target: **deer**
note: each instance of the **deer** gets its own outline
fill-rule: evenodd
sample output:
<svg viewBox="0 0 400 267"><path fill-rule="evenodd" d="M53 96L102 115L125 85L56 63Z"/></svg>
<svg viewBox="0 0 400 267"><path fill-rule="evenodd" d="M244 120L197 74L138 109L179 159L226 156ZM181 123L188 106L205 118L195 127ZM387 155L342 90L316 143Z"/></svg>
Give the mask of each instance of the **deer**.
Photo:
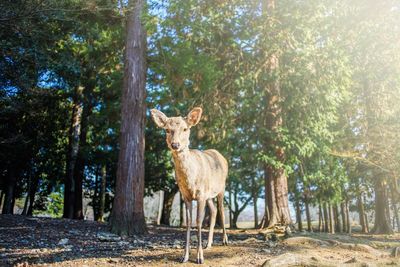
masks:
<svg viewBox="0 0 400 267"><path fill-rule="evenodd" d="M224 209L223 204L226 180L228 173L228 162L217 150L211 149L203 151L189 148L190 129L199 123L202 113L202 108L194 107L185 118L181 117L168 117L162 112L156 109L151 109L151 116L156 125L160 128L165 129L167 146L171 151L175 169L175 178L186 208L186 242L183 256L181 262L184 263L189 260L190 248L190 240L192 217L192 205L193 201L197 201L197 216L196 220L197 228L197 264L203 264L204 260L201 235L206 203L210 211L210 227L206 249L212 248L214 229L216 220L217 210L214 205L213 199L217 197L217 203L223 231L223 245L228 245L228 238L225 227Z"/></svg>

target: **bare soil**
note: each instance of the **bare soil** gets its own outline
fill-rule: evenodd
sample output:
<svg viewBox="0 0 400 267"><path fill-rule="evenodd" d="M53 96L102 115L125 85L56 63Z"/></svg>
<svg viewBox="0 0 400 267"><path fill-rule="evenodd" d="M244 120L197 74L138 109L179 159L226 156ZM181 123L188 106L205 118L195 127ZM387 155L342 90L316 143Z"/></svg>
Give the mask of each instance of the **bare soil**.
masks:
<svg viewBox="0 0 400 267"><path fill-rule="evenodd" d="M96 222L17 216L19 215L0 215L0 266L143 266L198 266L195 262L196 254L194 232L190 261L184 264L178 263L183 253L185 230L180 228L148 226L149 235L121 238L108 234L108 225ZM390 235L369 235L355 234L349 235L313 233L297 233L286 239L280 238L276 240L269 235L261 233L257 230L228 230L230 241L230 246L222 246L221 231L217 229L215 235L215 242L213 248L204 252L205 260L204 266L400 266L400 258L391 256L393 249L400 246L400 234ZM208 233L206 229L203 233L205 241Z"/></svg>

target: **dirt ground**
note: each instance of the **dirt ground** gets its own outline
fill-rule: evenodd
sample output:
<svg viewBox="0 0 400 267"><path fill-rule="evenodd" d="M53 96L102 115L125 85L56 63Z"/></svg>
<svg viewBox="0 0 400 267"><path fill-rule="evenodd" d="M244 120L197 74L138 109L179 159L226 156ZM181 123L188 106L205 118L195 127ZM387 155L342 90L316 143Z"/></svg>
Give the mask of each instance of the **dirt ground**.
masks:
<svg viewBox="0 0 400 267"><path fill-rule="evenodd" d="M195 264L196 252L193 245L189 263L182 264L178 261L183 254L184 238L184 229L177 228L149 226L149 235L121 239L116 236L109 234L107 225L95 222L18 216L19 215L0 215L0 266L153 266L199 266ZM400 257L391 255L392 251L400 245L400 235L383 235L377 236L356 234L350 235L340 235L297 233L288 238L275 240L275 236L270 234L263 234L256 230L228 230L230 241L230 246L222 246L220 229L216 229L214 248L204 251L205 261L204 266L388 266L400 266ZM206 229L203 234L205 240L208 233ZM193 230L192 243L196 244Z"/></svg>

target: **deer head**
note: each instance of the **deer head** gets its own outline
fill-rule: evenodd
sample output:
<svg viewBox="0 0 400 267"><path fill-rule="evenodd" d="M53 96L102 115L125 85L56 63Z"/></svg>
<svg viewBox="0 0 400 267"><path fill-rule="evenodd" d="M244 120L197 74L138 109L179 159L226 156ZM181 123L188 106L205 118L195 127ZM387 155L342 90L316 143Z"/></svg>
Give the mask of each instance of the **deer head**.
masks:
<svg viewBox="0 0 400 267"><path fill-rule="evenodd" d="M153 120L157 126L166 130L166 138L167 144L170 149L174 151L181 151L189 148L189 144L190 128L198 124L201 118L202 110L199 106L190 111L186 118L180 117L168 117L162 112L158 110L154 109L151 110L151 115Z"/></svg>

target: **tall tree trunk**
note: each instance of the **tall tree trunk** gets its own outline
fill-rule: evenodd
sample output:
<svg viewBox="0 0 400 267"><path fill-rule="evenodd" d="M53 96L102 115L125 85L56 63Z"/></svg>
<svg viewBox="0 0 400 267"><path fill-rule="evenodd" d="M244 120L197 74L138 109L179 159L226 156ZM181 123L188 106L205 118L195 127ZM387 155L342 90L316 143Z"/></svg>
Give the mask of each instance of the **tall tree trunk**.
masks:
<svg viewBox="0 0 400 267"><path fill-rule="evenodd" d="M230 226L228 227L232 228L233 222L233 218L231 208L229 208L229 224ZM228 206L231 207L232 207L232 197L231 186L229 186L229 201Z"/></svg>
<svg viewBox="0 0 400 267"><path fill-rule="evenodd" d="M328 203L329 220L329 229L330 231L328 232L334 234L335 233L334 218L333 211L331 203Z"/></svg>
<svg viewBox="0 0 400 267"><path fill-rule="evenodd" d="M256 192L253 192L253 203L254 219L254 228L257 229L258 227L258 209L257 204L258 196Z"/></svg>
<svg viewBox="0 0 400 267"><path fill-rule="evenodd" d="M323 232L324 230L324 224L323 213L320 201L319 202L318 206L319 210L319 221L318 230L319 232Z"/></svg>
<svg viewBox="0 0 400 267"><path fill-rule="evenodd" d="M238 228L237 223L239 215L239 213L237 212L233 212L232 222L232 226L231 224L230 228L235 229L237 229Z"/></svg>
<svg viewBox="0 0 400 267"><path fill-rule="evenodd" d="M323 205L324 222L325 223L324 226L324 232L329 232L329 222L328 211L326 202L324 202Z"/></svg>
<svg viewBox="0 0 400 267"><path fill-rule="evenodd" d="M399 210L397 205L398 203L398 198L397 200L395 191L394 187L393 189L394 185L391 185L391 196L393 208L393 217L396 223L397 227L397 231L400 232L400 225ZM392 228L395 229L395 227Z"/></svg>
<svg viewBox="0 0 400 267"><path fill-rule="evenodd" d="M375 234L390 234L394 232L390 224L390 220L387 216L387 210L389 209L387 199L387 190L385 180L377 178L377 180L375 183L375 221L374 226L371 232Z"/></svg>
<svg viewBox="0 0 400 267"><path fill-rule="evenodd" d="M265 151L273 151L274 156L279 163L284 163L285 159L285 153L283 148L279 144L279 131L283 124L281 90L277 74L279 70L279 57L277 53L270 55L268 64L267 65L267 71L271 77L270 81L266 85L265 91L266 99L265 121L266 129L271 133L266 138L265 146ZM268 165L266 169L265 191L268 199L269 218L267 226L269 228L277 224L286 225L291 224L290 212L288 202L288 190L287 177L283 168L283 167ZM263 0L263 11L271 16L273 16L275 8L275 0Z"/></svg>
<svg viewBox="0 0 400 267"><path fill-rule="evenodd" d="M343 202L341 202L340 206L342 221L342 226L343 232L347 232L347 222L345 207L345 203Z"/></svg>
<svg viewBox="0 0 400 267"><path fill-rule="evenodd" d="M36 175L35 175L32 182L29 193L29 204L27 212L27 216L32 216L33 214L33 207L34 205L36 192L38 191L39 183L39 177Z"/></svg>
<svg viewBox="0 0 400 267"><path fill-rule="evenodd" d="M339 215L339 211L337 203L336 202L333 206L333 211L335 224L335 228L336 232L340 233L341 231L342 233L341 221L340 223Z"/></svg>
<svg viewBox="0 0 400 267"><path fill-rule="evenodd" d="M347 224L346 229L347 227L347 233L351 234L352 232L352 222L350 214L349 204L349 200L347 198L345 204L346 216L346 220Z"/></svg>
<svg viewBox="0 0 400 267"><path fill-rule="evenodd" d="M305 196L304 202L305 201L306 216L307 222L307 231L312 232L313 232L313 230L312 226L310 210L309 205L309 200L307 194Z"/></svg>
<svg viewBox="0 0 400 267"><path fill-rule="evenodd" d="M301 214L301 210L300 203L298 197L295 197L295 202L296 214L296 218L298 226L298 231L303 231L302 221Z"/></svg>
<svg viewBox="0 0 400 267"><path fill-rule="evenodd" d="M127 17L127 30L125 50L125 59L124 82L122 97L120 148L117 173L116 187L112 213L111 218L111 230L115 233L128 235L145 233L147 231L146 227L143 207L144 187L144 137L146 109L145 108L145 88L147 67L146 66L146 36L145 29L141 21L144 2L143 0L130 0Z"/></svg>
<svg viewBox="0 0 400 267"><path fill-rule="evenodd" d="M23 211L22 211L21 215L26 216L27 214L28 207L29 201L29 194L31 190L31 182L32 184L31 178L32 180L31 174L28 178L27 185L27 191L24 203Z"/></svg>
<svg viewBox="0 0 400 267"><path fill-rule="evenodd" d="M64 204L63 217L72 219L74 215L75 191L76 186L74 174L76 162L78 156L79 150L79 145L81 129L82 109L83 111L82 102L82 97L83 87L79 86L75 91L73 107L72 114L71 125L69 133L69 142L67 155L66 170L65 182L64 193Z"/></svg>
<svg viewBox="0 0 400 267"><path fill-rule="evenodd" d="M2 212L2 214L13 214L14 206L15 191L16 183L16 172L14 168L16 167L12 166L11 166L7 174L5 186L5 197Z"/></svg>
<svg viewBox="0 0 400 267"><path fill-rule="evenodd" d="M102 166L101 173L101 179L99 195L99 202L98 219L96 220L103 222L104 222L105 201L106 184L107 178L107 168L105 164Z"/></svg>
<svg viewBox="0 0 400 267"><path fill-rule="evenodd" d="M361 227L361 232L363 233L368 233L365 220L365 216L364 205L362 199L361 193L358 193L357 198L357 203L359 216L359 220Z"/></svg>
<svg viewBox="0 0 400 267"><path fill-rule="evenodd" d="M164 197L162 213L161 220L161 224L168 225L170 225L170 216L172 208L173 201L176 194L178 190L177 191L177 187L175 188L173 188L172 191L164 191Z"/></svg>
<svg viewBox="0 0 400 267"><path fill-rule="evenodd" d="M92 205L94 214L94 219L95 221L99 221L99 206L100 184L100 180L99 167L97 164L95 172L95 180L94 193L92 201Z"/></svg>

